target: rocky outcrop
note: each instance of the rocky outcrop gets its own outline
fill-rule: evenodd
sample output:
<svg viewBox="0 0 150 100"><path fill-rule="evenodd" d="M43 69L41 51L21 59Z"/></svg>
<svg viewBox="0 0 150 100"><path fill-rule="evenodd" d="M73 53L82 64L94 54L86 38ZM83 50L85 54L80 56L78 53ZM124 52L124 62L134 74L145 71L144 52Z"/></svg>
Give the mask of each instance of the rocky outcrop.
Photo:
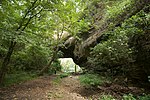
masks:
<svg viewBox="0 0 150 100"><path fill-rule="evenodd" d="M149 4L150 1L148 0L135 0L135 2L132 6L132 9L131 6L129 10L129 8L125 8L128 9L122 12L122 13L112 20L113 19L108 19L104 20L102 19L104 18L99 18L99 20L97 20L97 17L94 19L96 20L95 23L97 24L97 22L102 20L105 22L97 27L99 28L94 28L92 27L89 31L84 33L80 36L81 40L81 41L78 40L72 37L73 38L70 38L64 43L66 47L64 48L60 48L60 50L64 53L64 57L70 57L74 59L74 62L82 67L85 64L90 53L90 48L94 47L96 45L101 42L103 36L103 32L104 33L109 30L113 30L113 28L117 27L122 22L126 19L130 17L135 14L142 9L145 5ZM100 12L97 12L94 16L100 16L98 13ZM112 24L112 22L114 27L110 27L110 24ZM102 6L98 6L96 7L100 7Z"/></svg>

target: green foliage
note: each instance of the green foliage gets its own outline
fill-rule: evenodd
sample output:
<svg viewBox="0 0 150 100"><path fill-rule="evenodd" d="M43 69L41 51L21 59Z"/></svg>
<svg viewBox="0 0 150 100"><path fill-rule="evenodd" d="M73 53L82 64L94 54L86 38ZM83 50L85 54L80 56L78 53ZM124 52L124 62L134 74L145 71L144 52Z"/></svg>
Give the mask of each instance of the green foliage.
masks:
<svg viewBox="0 0 150 100"><path fill-rule="evenodd" d="M130 94L126 95L123 95L123 100L149 100L150 99L150 95L147 95L135 97L134 95Z"/></svg>
<svg viewBox="0 0 150 100"><path fill-rule="evenodd" d="M146 96L141 96L140 95L139 100L150 100L150 95L144 95Z"/></svg>
<svg viewBox="0 0 150 100"><path fill-rule="evenodd" d="M111 37L108 41L104 41L104 42L99 44L95 47L94 48L91 54L92 56L92 58L89 58L89 62L93 64L95 68L95 69L99 70L103 70L104 68L104 70L109 69L113 67L120 66L122 65L127 66L128 62L131 62L132 60L132 55L131 57L132 49L128 47L128 42L127 44L128 38L127 36L126 36L124 31L120 28L119 28L117 29L113 32L114 34L112 35L115 35Z"/></svg>
<svg viewBox="0 0 150 100"><path fill-rule="evenodd" d="M59 60L61 61L62 71L63 72L69 73L74 72L75 72L76 69L76 72L82 72L82 70L79 66L74 63L72 58L60 58Z"/></svg>
<svg viewBox="0 0 150 100"><path fill-rule="evenodd" d="M32 73L25 72L21 71L18 71L12 74L7 74L5 79L3 83L4 86L9 86L15 84L16 84L30 80L34 79L35 77L36 79L36 74Z"/></svg>
<svg viewBox="0 0 150 100"><path fill-rule="evenodd" d="M97 100L117 100L115 99L114 98L114 97L110 95L101 95L101 97Z"/></svg>
<svg viewBox="0 0 150 100"><path fill-rule="evenodd" d="M32 70L37 71L41 69L42 67L47 65L48 59L49 54L47 50L44 50L46 49L39 46L27 46L25 49L25 50L20 51L16 53L14 53L13 57L12 55L12 59L11 63L13 64L11 64L13 68L12 67L12 71L13 69L17 70L21 70L32 71Z"/></svg>
<svg viewBox="0 0 150 100"><path fill-rule="evenodd" d="M124 95L123 98L123 100L138 100L131 94L127 94L129 95Z"/></svg>
<svg viewBox="0 0 150 100"><path fill-rule="evenodd" d="M122 23L121 27L117 27L112 31L110 31L106 33L105 34L109 36L107 41L103 41L92 49L93 51L91 52L92 58L91 56L88 60L91 64L95 70L101 70L110 71L107 69L111 69L112 73L111 71L112 74L117 74L115 73L125 71L122 73L126 73L126 70L130 63L134 62L135 59L134 52L136 52L134 47L133 47L130 45L135 43L132 40L132 42L130 41L132 37L133 37L136 35L143 35L149 24L148 24L150 20L148 16L149 16L149 14L144 12L143 10L138 13L125 21ZM122 68L123 66L123 70Z"/></svg>
<svg viewBox="0 0 150 100"><path fill-rule="evenodd" d="M113 3L109 6L107 6L106 10L107 8L106 12L107 10L106 17L108 17L109 19L113 19L114 18L128 9L128 10L131 9L133 4L134 4L134 0L119 0L119 2L114 2L116 3L111 2ZM110 1L109 0L109 2L110 2Z"/></svg>
<svg viewBox="0 0 150 100"><path fill-rule="evenodd" d="M84 86L91 87L97 87L97 86L102 84L103 82L104 84L104 79L101 77L95 74L84 74L86 75L81 75L79 78L79 79L82 85L83 84Z"/></svg>
<svg viewBox="0 0 150 100"><path fill-rule="evenodd" d="M56 77L53 81L54 86L55 85L59 85L61 82L61 77L57 76L59 77Z"/></svg>
<svg viewBox="0 0 150 100"><path fill-rule="evenodd" d="M64 39L61 38L61 36L64 32L68 32L68 34L74 36L75 38L77 34L80 30L88 28L89 24L89 21L82 17L82 15L87 5L86 3L85 3L81 0L71 1L73 0L55 0L51 1L32 0L31 1L17 0L9 1L11 0L3 0L2 4L0 6L0 34L1 32L0 39L0 62L1 64L4 58L5 58L6 54L10 52L9 50L10 46L13 52L11 61L9 66L7 66L9 62L9 60L7 63L5 67L7 67L8 71L22 70L26 70L30 71L32 70L37 71L42 69L42 67L46 66L49 59L54 58L54 62L60 55L61 54L57 50L59 46L63 46ZM59 70L60 68L57 64L54 63L52 64L53 68L50 70ZM17 44L12 46L11 47L10 42L16 43ZM54 38L54 35L56 35L57 39ZM8 59L12 56L10 54L10 56ZM4 73L8 73L10 72L6 72ZM56 68L54 68L55 65Z"/></svg>
<svg viewBox="0 0 150 100"><path fill-rule="evenodd" d="M126 18L126 16L132 15L130 14L133 13L136 8L135 5L135 1L133 0L93 0L94 4L92 4L96 7L90 7L90 11L93 13L89 13L95 18L91 18L93 19L92 27L93 27L97 29L102 29L102 30L106 27L110 29L112 29L116 26L115 25L119 23Z"/></svg>
<svg viewBox="0 0 150 100"><path fill-rule="evenodd" d="M130 94L127 94L123 95L121 100L149 100L150 98L150 96L148 95L136 97L134 95ZM99 99L97 100L118 100L116 99L111 95L101 95Z"/></svg>
<svg viewBox="0 0 150 100"><path fill-rule="evenodd" d="M56 71L61 71L62 67L60 64L60 61L59 60L55 60L51 65L49 69L49 74L54 74L55 73L56 75Z"/></svg>
<svg viewBox="0 0 150 100"><path fill-rule="evenodd" d="M64 78L69 76L71 74L69 73L62 73L58 76L61 78Z"/></svg>

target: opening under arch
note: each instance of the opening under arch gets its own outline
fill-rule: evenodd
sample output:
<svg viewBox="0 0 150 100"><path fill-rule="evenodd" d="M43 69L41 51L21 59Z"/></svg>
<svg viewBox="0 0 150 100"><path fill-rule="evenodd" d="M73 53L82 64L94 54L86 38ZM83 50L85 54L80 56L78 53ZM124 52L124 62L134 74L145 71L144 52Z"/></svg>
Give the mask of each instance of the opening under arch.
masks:
<svg viewBox="0 0 150 100"><path fill-rule="evenodd" d="M58 59L60 62L61 67L62 65L62 70L60 71L69 73L74 72L76 73L77 71L77 73L82 72L82 68L81 70L80 66L76 65L73 60L72 58L60 58Z"/></svg>

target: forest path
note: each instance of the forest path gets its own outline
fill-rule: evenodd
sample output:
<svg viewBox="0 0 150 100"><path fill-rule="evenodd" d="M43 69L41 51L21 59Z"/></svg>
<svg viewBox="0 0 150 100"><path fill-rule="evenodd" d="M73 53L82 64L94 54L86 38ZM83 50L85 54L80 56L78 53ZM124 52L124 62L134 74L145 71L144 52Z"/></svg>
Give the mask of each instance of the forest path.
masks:
<svg viewBox="0 0 150 100"><path fill-rule="evenodd" d="M111 84L106 83L100 86L96 89L89 88L83 87L80 83L79 79L79 75L72 75L64 78L60 78L60 76L56 75L53 75L49 76L43 76L36 79L32 80L22 83L18 84L8 87L4 88L0 88L0 100L99 100L100 95L106 94L110 94L114 96L116 99L117 100L123 100L121 99L124 94L128 94L130 93L136 95L141 95L144 93L143 89L136 87L128 87L113 83Z"/></svg>
<svg viewBox="0 0 150 100"><path fill-rule="evenodd" d="M5 88L0 89L0 100L87 100L79 94L79 92L82 87L79 82L78 79L79 76L71 76L63 78L61 78L55 75L50 76L40 77L36 79L28 81L27 82L12 86Z"/></svg>

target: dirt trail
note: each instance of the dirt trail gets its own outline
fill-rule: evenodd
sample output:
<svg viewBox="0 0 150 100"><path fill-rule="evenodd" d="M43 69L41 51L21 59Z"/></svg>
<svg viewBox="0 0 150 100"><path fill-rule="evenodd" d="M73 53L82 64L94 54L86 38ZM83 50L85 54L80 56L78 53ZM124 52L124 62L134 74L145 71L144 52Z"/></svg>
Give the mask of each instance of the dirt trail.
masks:
<svg viewBox="0 0 150 100"><path fill-rule="evenodd" d="M0 88L0 100L100 100L98 99L101 95L105 94L109 94L115 97L116 99L117 100L122 100L122 96L125 94L129 94L130 93L136 95L141 95L144 93L143 89L136 87L128 87L113 83L107 84L109 83L106 83L102 85L95 89L93 88L89 88L83 87L80 83L78 79L79 76L70 76L63 78L61 78L55 75L51 75L53 76L46 76L40 77L36 79L12 86L5 88Z"/></svg>
<svg viewBox="0 0 150 100"><path fill-rule="evenodd" d="M64 78L61 79L56 76L48 76L44 77L41 77L37 79L33 80L17 85L12 86L7 88L4 88L0 89L0 100L87 100L75 91L82 87L81 86L78 80L78 76L71 76Z"/></svg>

